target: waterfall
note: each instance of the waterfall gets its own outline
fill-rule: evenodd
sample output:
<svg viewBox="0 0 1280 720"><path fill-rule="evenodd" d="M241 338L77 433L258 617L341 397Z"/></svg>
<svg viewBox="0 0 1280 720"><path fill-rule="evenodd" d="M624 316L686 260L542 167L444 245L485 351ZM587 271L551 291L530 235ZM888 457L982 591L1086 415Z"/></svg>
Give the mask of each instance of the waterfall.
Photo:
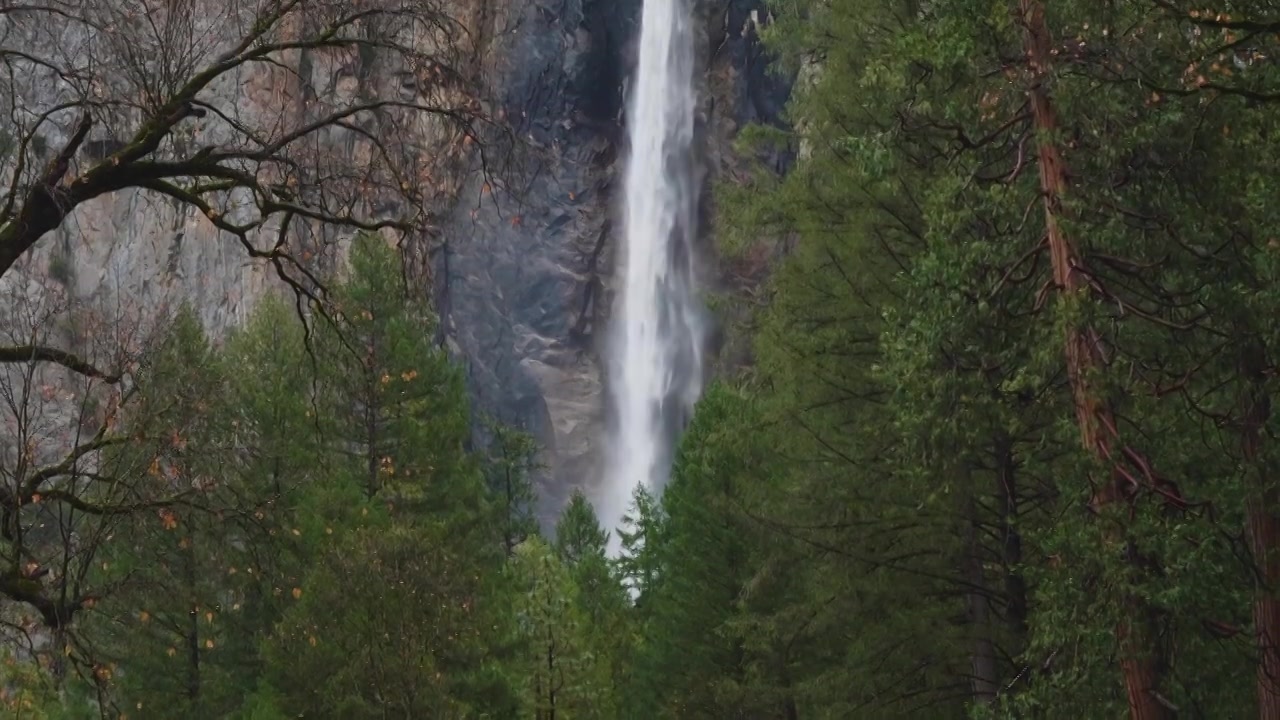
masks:
<svg viewBox="0 0 1280 720"><path fill-rule="evenodd" d="M617 528L638 483L659 493L668 476L675 442L702 390L705 320L694 282L693 248L699 187L694 157L695 70L691 11L684 0L644 0L638 66L628 112L629 158L626 177L623 251L618 260L622 281L608 343L609 399L613 411L607 448L607 471L597 504L602 525L611 530ZM616 555L619 548L616 530L611 536L610 553Z"/></svg>

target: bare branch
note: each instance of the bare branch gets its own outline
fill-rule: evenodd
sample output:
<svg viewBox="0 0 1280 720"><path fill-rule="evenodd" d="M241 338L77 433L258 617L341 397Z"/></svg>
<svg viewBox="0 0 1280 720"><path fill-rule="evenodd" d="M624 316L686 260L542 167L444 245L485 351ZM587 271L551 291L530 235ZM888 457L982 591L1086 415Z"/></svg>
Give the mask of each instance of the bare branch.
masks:
<svg viewBox="0 0 1280 720"><path fill-rule="evenodd" d="M117 383L121 378L121 374L107 372L95 366L91 363L71 353L53 348L34 345L26 346L0 347L0 364L10 364L36 362L53 363L90 378L99 379L109 383Z"/></svg>

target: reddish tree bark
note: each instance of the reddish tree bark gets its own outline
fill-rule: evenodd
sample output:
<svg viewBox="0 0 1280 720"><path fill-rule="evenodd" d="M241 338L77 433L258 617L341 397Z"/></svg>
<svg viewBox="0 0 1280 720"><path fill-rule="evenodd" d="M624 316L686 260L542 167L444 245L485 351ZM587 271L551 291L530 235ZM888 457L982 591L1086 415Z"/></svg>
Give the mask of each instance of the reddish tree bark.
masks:
<svg viewBox="0 0 1280 720"><path fill-rule="evenodd" d="M1270 403L1264 387L1266 360L1263 349L1257 341L1244 343L1240 366L1240 375L1245 384L1241 397L1242 453L1252 487L1246 507L1246 534L1254 559L1259 585L1256 592L1252 612L1258 652L1257 678L1258 718L1266 720L1280 720L1280 597L1276 596L1280 588L1280 520L1277 515L1280 499L1261 453L1262 430L1270 415Z"/></svg>
<svg viewBox="0 0 1280 720"><path fill-rule="evenodd" d="M1054 136L1059 126L1052 100L1045 83L1050 71L1052 41L1041 0L1019 0L1019 12L1024 32L1024 48L1032 76L1027 95L1032 110L1048 247L1056 286L1068 298L1090 292L1081 256L1061 228L1062 201L1068 188L1067 170ZM1136 477L1121 465L1122 458L1139 466L1139 475L1152 475L1134 452L1116 442L1118 433L1112 409L1090 382L1091 373L1107 365L1098 334L1088 325L1068 327L1065 340L1065 360L1083 446L1092 456L1109 466L1110 478L1096 490L1091 504L1100 509L1124 499L1137 483ZM1121 652L1121 666L1132 720L1163 720L1174 717L1171 708L1163 702L1157 690L1160 678L1158 655L1148 619L1149 610L1133 597L1120 597L1127 616L1116 630ZM1124 540L1118 532L1111 539L1118 544Z"/></svg>
<svg viewBox="0 0 1280 720"><path fill-rule="evenodd" d="M1280 521L1274 511L1278 499L1274 490L1269 489L1253 500L1247 509L1248 537L1256 562L1262 586L1258 590L1253 606L1253 618L1259 655L1257 673L1258 718L1266 720L1280 720L1280 615L1280 599L1276 597L1277 585L1280 580L1280 553L1276 553L1280 540Z"/></svg>

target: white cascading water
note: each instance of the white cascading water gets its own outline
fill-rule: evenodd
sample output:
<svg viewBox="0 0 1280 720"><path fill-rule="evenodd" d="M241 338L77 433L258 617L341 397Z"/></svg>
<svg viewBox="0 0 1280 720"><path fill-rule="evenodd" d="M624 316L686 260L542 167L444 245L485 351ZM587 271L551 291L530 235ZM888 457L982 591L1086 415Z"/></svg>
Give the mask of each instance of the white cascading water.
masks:
<svg viewBox="0 0 1280 720"><path fill-rule="evenodd" d="M623 280L608 350L610 393L614 420L610 428L608 467L597 505L602 525L611 530L617 529L638 483L659 493L669 474L674 444L702 390L704 313L695 289L693 253L699 185L693 155L696 94L694 86L694 44L688 0L644 0L637 72L627 118L630 138L630 154L625 187L624 255L619 259ZM617 555L619 544L617 531L611 533L610 554Z"/></svg>

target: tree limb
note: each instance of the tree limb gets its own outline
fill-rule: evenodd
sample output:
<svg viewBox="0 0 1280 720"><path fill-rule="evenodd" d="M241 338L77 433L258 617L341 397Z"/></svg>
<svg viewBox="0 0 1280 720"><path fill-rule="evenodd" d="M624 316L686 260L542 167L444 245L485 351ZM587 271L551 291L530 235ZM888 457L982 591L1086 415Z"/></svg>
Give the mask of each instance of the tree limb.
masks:
<svg viewBox="0 0 1280 720"><path fill-rule="evenodd" d="M25 345L23 346L0 347L0 364L35 363L49 363L56 364L84 376L101 380L113 384L119 382L122 377L120 373L112 373L101 369L72 353L54 348L36 345Z"/></svg>

